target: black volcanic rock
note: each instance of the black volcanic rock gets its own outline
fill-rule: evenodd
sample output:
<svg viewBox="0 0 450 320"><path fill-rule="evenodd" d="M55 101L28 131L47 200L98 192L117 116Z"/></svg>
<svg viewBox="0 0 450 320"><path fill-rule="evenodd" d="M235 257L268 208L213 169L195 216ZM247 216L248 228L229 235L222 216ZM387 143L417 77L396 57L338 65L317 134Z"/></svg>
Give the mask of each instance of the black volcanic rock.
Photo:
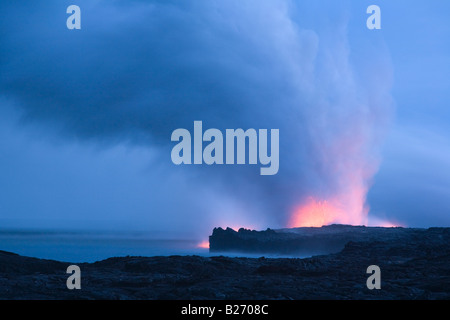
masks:
<svg viewBox="0 0 450 320"><path fill-rule="evenodd" d="M0 299L228 299L381 299L450 299L450 228L411 229L405 228L382 228L374 231L378 237L348 241L340 252L308 258L247 258L183 256L155 257L116 257L93 263L80 263L81 273L81 290L68 290L66 286L66 267L73 263L36 259L0 251ZM366 287L367 267L374 264L381 268L381 290L370 290ZM336 226L313 231L317 234L328 234ZM259 233L245 230L241 233L251 236ZM268 230L266 240L278 232Z"/></svg>
<svg viewBox="0 0 450 320"><path fill-rule="evenodd" d="M331 225L318 228L312 227L308 227L284 229L259 231L249 230L241 228L237 232L230 228L225 229L219 228L215 228L209 239L211 252L232 252L255 253L301 255L321 254L334 253L342 250L347 243L351 241L386 241L408 239L412 237L419 237L427 231L424 229L412 228L393 228L373 227L342 225Z"/></svg>

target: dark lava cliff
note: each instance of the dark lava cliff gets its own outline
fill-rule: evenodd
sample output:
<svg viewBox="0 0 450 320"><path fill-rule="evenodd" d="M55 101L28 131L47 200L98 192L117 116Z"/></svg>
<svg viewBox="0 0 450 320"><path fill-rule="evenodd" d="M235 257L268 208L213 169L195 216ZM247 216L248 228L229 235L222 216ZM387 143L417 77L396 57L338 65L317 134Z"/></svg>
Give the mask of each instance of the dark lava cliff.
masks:
<svg viewBox="0 0 450 320"><path fill-rule="evenodd" d="M411 229L397 228L387 230L381 228L378 237L365 237L347 242L339 252L307 258L235 258L220 256L208 257L188 256L148 257L116 257L93 263L78 263L81 270L81 290L68 290L66 286L67 275L66 270L69 265L77 262L62 262L25 257L0 250L0 299L7 299L450 299L450 228ZM369 290L365 284L368 276L366 272L368 265L378 265L381 270L381 290ZM263 234L266 242L274 234L270 231ZM325 228L324 232L328 234L329 229Z"/></svg>

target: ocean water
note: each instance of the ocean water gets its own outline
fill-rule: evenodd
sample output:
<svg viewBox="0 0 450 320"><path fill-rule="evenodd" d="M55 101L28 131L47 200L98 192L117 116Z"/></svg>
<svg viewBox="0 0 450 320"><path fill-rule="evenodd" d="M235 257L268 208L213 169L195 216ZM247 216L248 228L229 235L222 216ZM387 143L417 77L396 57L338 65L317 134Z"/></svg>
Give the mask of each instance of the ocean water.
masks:
<svg viewBox="0 0 450 320"><path fill-rule="evenodd" d="M0 230L0 250L12 252L25 256L76 263L87 262L94 262L112 257L133 256L159 256L184 255L215 256L219 255L237 257L287 257L285 256L223 252L210 253L208 248L199 247L201 241L193 239L154 239L142 234L134 233L77 232L56 232L8 230Z"/></svg>
<svg viewBox="0 0 450 320"><path fill-rule="evenodd" d="M185 239L153 239L141 234L127 233L85 232L67 232L19 231L15 230L13 231L0 231L0 250L8 251L26 256L70 262L92 262L102 260L110 257L131 256L156 256L179 255L209 255L209 249L198 247L200 241Z"/></svg>

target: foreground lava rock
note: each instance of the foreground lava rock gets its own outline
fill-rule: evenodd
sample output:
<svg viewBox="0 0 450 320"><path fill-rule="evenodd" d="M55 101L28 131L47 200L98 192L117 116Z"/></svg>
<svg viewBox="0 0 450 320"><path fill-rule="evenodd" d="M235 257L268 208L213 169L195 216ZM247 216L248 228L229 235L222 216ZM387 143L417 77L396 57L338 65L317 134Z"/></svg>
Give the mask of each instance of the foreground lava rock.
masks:
<svg viewBox="0 0 450 320"><path fill-rule="evenodd" d="M68 263L25 257L0 250L0 298L5 299L450 299L450 228L410 229L396 229L402 236L348 242L340 252L303 259L295 258L246 258L183 256L155 257L126 257L112 258L93 263L79 263L82 277L80 290L68 290L66 286ZM378 265L381 270L381 290L369 290L366 286L367 275L366 270L369 265Z"/></svg>

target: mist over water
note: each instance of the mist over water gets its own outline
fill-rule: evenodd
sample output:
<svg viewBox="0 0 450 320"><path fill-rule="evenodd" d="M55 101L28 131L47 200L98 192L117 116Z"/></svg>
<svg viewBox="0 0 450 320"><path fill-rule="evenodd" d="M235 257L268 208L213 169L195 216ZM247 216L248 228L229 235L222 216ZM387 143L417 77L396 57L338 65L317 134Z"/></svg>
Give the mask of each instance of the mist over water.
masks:
<svg viewBox="0 0 450 320"><path fill-rule="evenodd" d="M199 247L200 241L195 239L163 239L152 237L141 232L130 233L126 232L85 232L13 230L0 230L0 250L16 253L25 256L77 263L98 261L113 257L136 256L166 256L179 255L218 256L260 258L258 257L295 257L285 255L232 252L216 252L210 253L208 248Z"/></svg>
<svg viewBox="0 0 450 320"><path fill-rule="evenodd" d="M72 232L2 231L0 234L0 242L4 251L9 251L27 256L70 262L93 262L113 257L128 256L153 256L184 255L189 254L204 255L208 255L208 249L197 248L198 241L194 240L184 240L158 239L150 238L146 235L137 233L116 232L112 233L102 232Z"/></svg>

